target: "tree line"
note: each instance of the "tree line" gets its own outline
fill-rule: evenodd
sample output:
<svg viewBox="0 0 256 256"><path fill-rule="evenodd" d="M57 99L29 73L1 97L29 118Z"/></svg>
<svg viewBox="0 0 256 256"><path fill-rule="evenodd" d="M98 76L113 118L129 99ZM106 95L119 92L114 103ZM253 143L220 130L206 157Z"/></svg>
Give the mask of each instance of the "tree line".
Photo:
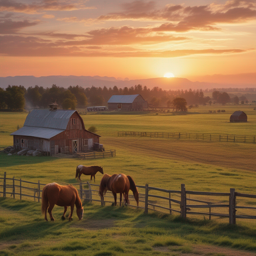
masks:
<svg viewBox="0 0 256 256"><path fill-rule="evenodd" d="M107 105L109 98L113 95L124 95L139 94L148 102L150 107L174 107L177 102L183 105L182 109L179 110L185 111L187 105L212 104L216 102L224 104L231 102L238 104L240 99L236 96L232 99L226 92L212 91L212 99L208 96L204 96L204 92L201 90L181 90L173 91L171 90L167 91L157 87L151 89L146 86L137 85L130 87L118 88L117 86L106 88L108 87L88 87L84 88L80 86L71 86L67 88L60 87L53 85L49 88L45 88L41 86L37 86L26 88L23 86L9 86L5 90L0 87L0 109L19 110L26 108L47 108L51 103L55 102L64 109L86 108L86 106L98 106Z"/></svg>

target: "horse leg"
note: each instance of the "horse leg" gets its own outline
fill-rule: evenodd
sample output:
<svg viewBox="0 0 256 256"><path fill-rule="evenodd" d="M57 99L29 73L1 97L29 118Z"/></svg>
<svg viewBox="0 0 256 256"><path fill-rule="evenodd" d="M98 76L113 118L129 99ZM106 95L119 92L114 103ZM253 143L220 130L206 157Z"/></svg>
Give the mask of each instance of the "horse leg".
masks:
<svg viewBox="0 0 256 256"><path fill-rule="evenodd" d="M120 207L122 204L122 193L120 193Z"/></svg>
<svg viewBox="0 0 256 256"><path fill-rule="evenodd" d="M95 174L94 176L94 184L95 182Z"/></svg>
<svg viewBox="0 0 256 256"><path fill-rule="evenodd" d="M64 212L62 216L62 220L65 220L65 214L67 210L67 206L64 206Z"/></svg>
<svg viewBox="0 0 256 256"><path fill-rule="evenodd" d="M78 176L79 180L81 180L81 178L80 178L82 173L78 173L80 174Z"/></svg>
<svg viewBox="0 0 256 256"><path fill-rule="evenodd" d="M116 193L112 192L112 193L114 197L114 206L116 206L116 200L117 198Z"/></svg>
<svg viewBox="0 0 256 256"><path fill-rule="evenodd" d="M50 205L48 209L48 212L50 216L52 222L53 221L54 221L53 215L52 214L52 210L54 206L55 205L50 203Z"/></svg>
<svg viewBox="0 0 256 256"><path fill-rule="evenodd" d="M48 221L47 216L47 207L45 210L45 220Z"/></svg>
<svg viewBox="0 0 256 256"><path fill-rule="evenodd" d="M71 206L71 211L69 217L69 221L73 220L72 216L73 214L74 207L74 203L72 203Z"/></svg>

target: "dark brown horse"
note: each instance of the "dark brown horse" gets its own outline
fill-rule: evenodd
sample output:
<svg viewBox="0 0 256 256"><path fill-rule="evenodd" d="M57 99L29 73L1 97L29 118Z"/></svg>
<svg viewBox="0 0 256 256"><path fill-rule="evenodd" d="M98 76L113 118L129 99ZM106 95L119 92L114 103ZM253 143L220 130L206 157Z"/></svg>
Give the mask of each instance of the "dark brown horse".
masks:
<svg viewBox="0 0 256 256"><path fill-rule="evenodd" d="M95 181L95 175L98 171L103 174L103 168L99 166L91 166L87 167L82 165L78 165L76 169L76 179L77 177L80 181L81 180L80 178L82 174L89 175L91 175L91 181L93 176L94 178L94 183Z"/></svg>
<svg viewBox="0 0 256 256"><path fill-rule="evenodd" d="M64 212L62 216L63 221L65 219L65 215L68 206L71 206L71 211L69 216L69 220L72 220L72 216L74 208L74 204L76 205L77 211L77 215L80 221L83 217L83 211L82 203L78 194L78 192L76 188L71 185L67 185L63 186L56 183L49 183L43 188L42 195L42 206L41 208L42 212L45 216L45 220L48 221L47 216L47 208L49 214L52 221L54 221L54 219L52 215L52 210L55 204L59 206L64 206Z"/></svg>
<svg viewBox="0 0 256 256"><path fill-rule="evenodd" d="M121 207L122 198L123 193L124 195L125 201L128 205L129 204L129 200L128 195L130 188L132 191L135 199L137 203L137 206L139 206L139 196L137 188L134 181L131 176L123 174L115 174L111 175L105 174L102 178L99 189L99 193L103 201L103 198L104 194L109 190L112 191L114 197L115 203L114 203L116 206L116 194L120 192L120 205Z"/></svg>

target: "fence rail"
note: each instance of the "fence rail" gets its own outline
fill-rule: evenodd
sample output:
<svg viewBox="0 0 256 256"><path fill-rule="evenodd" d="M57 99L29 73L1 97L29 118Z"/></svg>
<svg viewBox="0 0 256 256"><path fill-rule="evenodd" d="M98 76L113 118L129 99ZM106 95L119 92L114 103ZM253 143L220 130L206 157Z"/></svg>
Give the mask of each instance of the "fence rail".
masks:
<svg viewBox="0 0 256 256"><path fill-rule="evenodd" d="M256 202L246 201L246 199L256 199L256 195L240 193L231 188L229 193L209 192L187 191L184 184L181 184L181 190L170 190L153 187L151 187L147 184L144 186L137 186L139 193L139 208L144 209L144 213L147 214L149 210L157 211L162 213L171 214L180 214L183 219L187 219L187 213L196 216L208 216L210 221L212 217L229 218L229 224L236 224L236 219L256 219ZM40 181L36 182L25 181L25 180L7 177L5 171L4 177L0 177L0 196L5 197L9 196L20 200L25 199L29 200L34 199L34 201L40 202L43 188L46 184L40 183ZM102 206L113 203L113 194L108 191L102 200L99 195L99 185L86 182L71 184L77 188L81 199L90 202L100 203ZM130 198L130 207L137 208L136 202L131 195ZM251 205L246 207L246 203ZM251 206L255 203L255 207Z"/></svg>
<svg viewBox="0 0 256 256"><path fill-rule="evenodd" d="M100 158L115 157L116 155L116 150L108 150L106 151L101 151L103 152L96 151L85 153L77 153L78 157L84 159L96 159Z"/></svg>
<svg viewBox="0 0 256 256"><path fill-rule="evenodd" d="M185 140L196 140L200 141L219 142L225 142L246 143L256 143L256 136L252 135L239 135L231 134L199 133L184 133L176 132L172 133L168 132L146 132L124 131L119 131L118 134L119 137L139 137L160 138L174 139Z"/></svg>

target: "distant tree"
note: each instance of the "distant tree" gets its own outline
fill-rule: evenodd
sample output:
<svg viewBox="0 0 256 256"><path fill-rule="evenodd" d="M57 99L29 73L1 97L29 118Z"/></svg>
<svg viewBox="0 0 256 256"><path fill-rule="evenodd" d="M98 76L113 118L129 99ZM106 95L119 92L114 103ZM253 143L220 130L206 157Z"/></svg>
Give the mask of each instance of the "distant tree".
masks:
<svg viewBox="0 0 256 256"><path fill-rule="evenodd" d="M6 89L6 104L8 108L8 109L13 110L20 110L24 109L25 104L25 100L24 96L26 89L22 86L11 86L9 85Z"/></svg>
<svg viewBox="0 0 256 256"><path fill-rule="evenodd" d="M6 109L7 107L6 101L7 99L7 95L6 91L1 88L0 89L0 109Z"/></svg>
<svg viewBox="0 0 256 256"><path fill-rule="evenodd" d="M161 102L161 100L159 98L153 97L150 102L150 105L153 107L159 107Z"/></svg>
<svg viewBox="0 0 256 256"><path fill-rule="evenodd" d="M67 98L62 102L62 108L68 110L66 109L70 109L74 110L76 107L76 102L74 100Z"/></svg>
<svg viewBox="0 0 256 256"><path fill-rule="evenodd" d="M239 104L239 100L238 96L233 97L231 100L233 103L233 104L238 105Z"/></svg>
<svg viewBox="0 0 256 256"><path fill-rule="evenodd" d="M218 100L218 102L222 104L223 105L224 105L229 102L230 102L230 95L229 97L228 93L224 92L220 94Z"/></svg>
<svg viewBox="0 0 256 256"><path fill-rule="evenodd" d="M173 105L176 110L176 111L180 111L178 110L185 112L187 111L187 106L186 108L187 103L185 99L183 98L175 98L173 101Z"/></svg>
<svg viewBox="0 0 256 256"><path fill-rule="evenodd" d="M27 105L32 105L32 107L34 107L39 106L42 96L40 92L39 91L39 87L37 86L33 87L35 88L29 87L27 90L25 96L26 101Z"/></svg>
<svg viewBox="0 0 256 256"><path fill-rule="evenodd" d="M88 129L88 131L95 133L97 130L95 126L90 126Z"/></svg>
<svg viewBox="0 0 256 256"><path fill-rule="evenodd" d="M104 97L101 95L97 95L96 94L92 95L89 99L90 99L90 104L93 106L102 106L104 102Z"/></svg>

